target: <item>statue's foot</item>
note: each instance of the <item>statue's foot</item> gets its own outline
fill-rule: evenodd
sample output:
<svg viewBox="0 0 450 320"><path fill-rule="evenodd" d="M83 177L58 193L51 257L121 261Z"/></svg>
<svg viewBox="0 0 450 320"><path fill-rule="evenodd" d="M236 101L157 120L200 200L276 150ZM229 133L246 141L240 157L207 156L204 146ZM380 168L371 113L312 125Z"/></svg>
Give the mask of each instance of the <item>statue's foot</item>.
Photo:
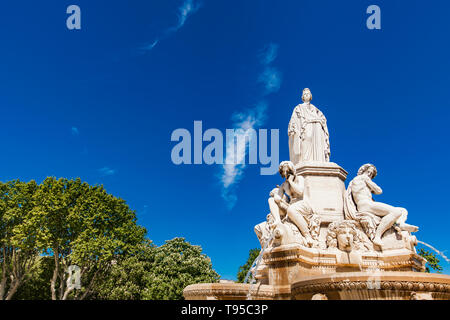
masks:
<svg viewBox="0 0 450 320"><path fill-rule="evenodd" d="M376 236L372 242L374 242L372 243L380 247L381 249L382 245L382 241L381 238L377 237Z"/></svg>
<svg viewBox="0 0 450 320"><path fill-rule="evenodd" d="M416 232L420 229L416 226L404 223L403 223L399 225L400 228L405 231L412 232Z"/></svg>

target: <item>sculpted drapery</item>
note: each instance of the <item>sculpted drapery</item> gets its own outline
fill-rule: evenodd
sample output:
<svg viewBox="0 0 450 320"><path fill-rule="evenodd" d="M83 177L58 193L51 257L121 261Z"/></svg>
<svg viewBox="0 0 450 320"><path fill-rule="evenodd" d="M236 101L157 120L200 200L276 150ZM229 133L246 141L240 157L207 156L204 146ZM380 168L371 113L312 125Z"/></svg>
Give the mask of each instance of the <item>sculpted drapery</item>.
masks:
<svg viewBox="0 0 450 320"><path fill-rule="evenodd" d="M289 141L289 146L290 160L295 164L306 161L329 162L330 158L330 153L329 134L325 117L323 113L310 103L312 96L308 88L304 89L302 99L305 103L296 106L292 114L288 129Z"/></svg>

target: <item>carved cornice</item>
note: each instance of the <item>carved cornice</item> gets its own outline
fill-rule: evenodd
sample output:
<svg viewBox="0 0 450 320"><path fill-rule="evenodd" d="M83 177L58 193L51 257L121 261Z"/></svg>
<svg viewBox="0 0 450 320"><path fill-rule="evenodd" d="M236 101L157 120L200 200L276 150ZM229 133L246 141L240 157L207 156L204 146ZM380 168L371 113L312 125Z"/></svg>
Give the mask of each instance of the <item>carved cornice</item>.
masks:
<svg viewBox="0 0 450 320"><path fill-rule="evenodd" d="M206 297L216 297L222 299L227 299L234 298L245 299L250 290L250 284L233 283L229 284L223 284L218 283L214 284L196 284L187 286L183 291L183 294L186 299L195 298L199 298L206 299ZM254 285L251 289L251 295L253 299L274 299L274 291L272 286L264 285Z"/></svg>
<svg viewBox="0 0 450 320"><path fill-rule="evenodd" d="M336 249L326 249L328 250L305 248L298 245L288 245L275 248L264 254L263 259L264 263L270 268L273 266L282 265L287 263L298 262L311 266L311 268L321 268L340 267L344 265L338 263L337 254L341 253ZM360 264L347 264L344 266L358 267L362 270L373 269L388 270L398 270L404 268L413 268L416 270L422 270L423 266L420 259L423 259L414 252L407 251L399 252L394 256L376 253L364 252L361 253L362 260Z"/></svg>
<svg viewBox="0 0 450 320"><path fill-rule="evenodd" d="M341 167L335 163L331 162L305 162L295 165L295 171L297 175L310 176L334 176L339 177L343 181L345 181L348 174L348 172Z"/></svg>
<svg viewBox="0 0 450 320"><path fill-rule="evenodd" d="M415 291L438 292L450 293L450 284L446 284L437 282L426 283L418 281L390 281L378 280L354 281L340 280L342 281L325 283L314 284L298 285L292 288L292 294L328 292L331 291L354 290L370 290L374 289L383 290L396 290Z"/></svg>
<svg viewBox="0 0 450 320"><path fill-rule="evenodd" d="M446 275L441 275L413 272L379 272L375 273L365 272L358 273L336 274L332 275L311 277L293 284L292 289L293 295L323 293L337 291L362 290L387 290L442 293L450 294L450 276Z"/></svg>

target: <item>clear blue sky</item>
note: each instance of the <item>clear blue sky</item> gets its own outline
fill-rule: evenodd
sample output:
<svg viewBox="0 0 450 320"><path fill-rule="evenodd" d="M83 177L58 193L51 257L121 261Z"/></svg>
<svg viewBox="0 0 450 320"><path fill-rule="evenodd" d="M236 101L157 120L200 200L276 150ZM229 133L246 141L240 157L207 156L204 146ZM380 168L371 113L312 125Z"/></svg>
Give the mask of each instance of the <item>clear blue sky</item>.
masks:
<svg viewBox="0 0 450 320"><path fill-rule="evenodd" d="M282 180L277 176L260 176L260 165L248 165L234 187L237 199L233 209L228 208L222 195L221 165L174 165L171 161L171 132L179 127L193 131L193 120L202 120L204 128L233 128L232 115L253 107L263 100L266 104L264 128L280 130L280 160L288 159L287 126L292 110L301 100L301 89L311 87L314 104L327 116L331 146L331 159L349 172L348 181L354 177L360 165L370 162L377 166L379 174L374 180L385 190L376 200L408 208L409 223L421 226L416 237L444 251L450 249L449 230L449 171L448 125L450 118L450 52L448 16L450 5L447 1L332 1L206 0L183 16L181 10L184 0L122 1L85 0L25 1L2 2L0 25L0 81L1 135L0 180L20 179L42 181L46 176L77 177L92 184L103 184L109 192L124 199L137 212L138 222L148 228L148 237L159 245L168 239L182 235L191 243L201 245L223 278L234 278L239 266L245 262L249 249L260 246L252 228L268 214L267 198L269 191ZM277 88L268 94L259 79L265 67L261 62L261 51L272 44L278 49L270 65L277 73ZM82 30L71 31L66 28L66 7L72 4L80 5ZM382 30L366 29L366 8L372 4L380 5ZM442 261L446 273L450 273L450 266Z"/></svg>

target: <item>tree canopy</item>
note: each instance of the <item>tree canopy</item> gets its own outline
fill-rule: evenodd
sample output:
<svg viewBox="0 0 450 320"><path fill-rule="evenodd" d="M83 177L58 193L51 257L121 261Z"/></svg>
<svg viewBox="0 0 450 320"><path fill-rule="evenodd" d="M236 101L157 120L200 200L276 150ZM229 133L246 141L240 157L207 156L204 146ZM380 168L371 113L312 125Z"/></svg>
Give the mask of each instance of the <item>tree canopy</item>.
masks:
<svg viewBox="0 0 450 320"><path fill-rule="evenodd" d="M433 270L438 273L440 273L443 269L438 258L434 253L424 249L425 248L421 248L418 250L418 254L427 260L425 272L429 273L433 272L430 270Z"/></svg>
<svg viewBox="0 0 450 320"><path fill-rule="evenodd" d="M38 188L37 184L33 181L26 183L15 180L5 183L0 183L0 260L2 272L0 283L0 299L10 300L14 295L22 284L28 280L32 271L35 266L35 262L42 248L38 243L37 238L38 230L31 222L32 210L34 206L34 196Z"/></svg>
<svg viewBox="0 0 450 320"><path fill-rule="evenodd" d="M239 269L237 275L237 282L242 283L244 282L245 278L253 263L258 256L260 252L260 249L254 248L249 251L249 255L247 260L245 264L239 267Z"/></svg>
<svg viewBox="0 0 450 320"><path fill-rule="evenodd" d="M204 282L217 282L220 276L214 271L210 260L202 251L201 247L192 245L183 238L175 238L158 247L145 237L146 229L138 225L135 212L129 208L124 200L107 193L103 186L92 186L78 179L71 179L48 177L39 186L35 181L23 182L16 180L0 184L0 259L2 274L0 282L0 299L144 299L182 299L182 290L189 284ZM80 289L68 285L69 274L68 270L70 266L77 266L80 270Z"/></svg>
<svg viewBox="0 0 450 320"><path fill-rule="evenodd" d="M182 291L187 285L198 283L205 283L217 282L220 276L214 271L210 260L202 251L201 247L192 245L183 238L175 238L167 241L159 247L149 242L144 243L137 254L130 256L113 267L110 277L102 285L98 296L103 299L132 299L155 300L174 300L183 299Z"/></svg>

